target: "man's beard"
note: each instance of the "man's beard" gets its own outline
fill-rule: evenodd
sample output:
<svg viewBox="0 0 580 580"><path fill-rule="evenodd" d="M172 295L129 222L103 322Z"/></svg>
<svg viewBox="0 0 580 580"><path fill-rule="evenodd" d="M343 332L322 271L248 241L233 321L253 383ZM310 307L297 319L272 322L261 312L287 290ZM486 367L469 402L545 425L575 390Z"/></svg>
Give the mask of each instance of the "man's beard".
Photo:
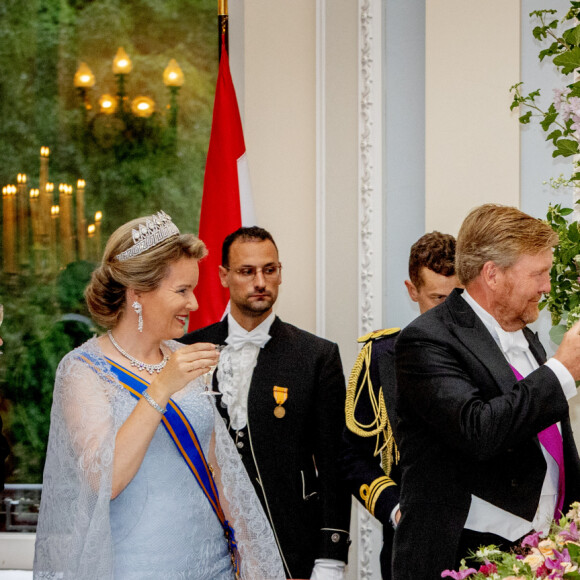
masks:
<svg viewBox="0 0 580 580"><path fill-rule="evenodd" d="M251 316L258 316L271 309L273 305L273 301L271 297L262 300L251 302L247 301L237 307L247 314Z"/></svg>
<svg viewBox="0 0 580 580"><path fill-rule="evenodd" d="M523 310L518 312L501 306L495 317L505 331L515 331L521 329L537 320L539 316L539 308L537 303L532 304L527 302Z"/></svg>

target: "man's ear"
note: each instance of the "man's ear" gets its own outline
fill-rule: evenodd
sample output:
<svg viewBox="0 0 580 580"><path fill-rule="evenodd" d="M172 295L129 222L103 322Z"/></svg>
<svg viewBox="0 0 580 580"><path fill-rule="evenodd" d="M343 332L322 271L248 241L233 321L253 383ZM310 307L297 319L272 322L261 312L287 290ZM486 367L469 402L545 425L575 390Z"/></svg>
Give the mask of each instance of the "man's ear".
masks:
<svg viewBox="0 0 580 580"><path fill-rule="evenodd" d="M409 295L412 301L417 302L418 302L419 298L418 291L415 285L409 280L405 280L405 285L407 289Z"/></svg>
<svg viewBox="0 0 580 580"><path fill-rule="evenodd" d="M228 271L224 266L220 265L218 268L219 277L221 283L224 288L228 288L229 287L227 277Z"/></svg>
<svg viewBox="0 0 580 580"><path fill-rule="evenodd" d="M480 275L482 279L488 287L493 289L497 286L498 282L498 278L501 274L500 268L498 267L496 263L492 261L487 261L483 266L481 270Z"/></svg>

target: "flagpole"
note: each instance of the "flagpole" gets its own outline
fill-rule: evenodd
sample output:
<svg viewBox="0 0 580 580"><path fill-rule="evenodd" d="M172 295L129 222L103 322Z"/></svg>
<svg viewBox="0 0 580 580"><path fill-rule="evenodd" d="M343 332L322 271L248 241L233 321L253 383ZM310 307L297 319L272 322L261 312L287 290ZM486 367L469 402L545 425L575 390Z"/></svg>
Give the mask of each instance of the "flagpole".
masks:
<svg viewBox="0 0 580 580"><path fill-rule="evenodd" d="M222 36L225 44L226 51L229 55L228 25L228 9L227 0L218 0L218 44L219 50L218 55L221 60L222 40Z"/></svg>
<svg viewBox="0 0 580 580"><path fill-rule="evenodd" d="M199 310L190 312L188 327L189 332L217 322L223 318L229 299L229 291L221 285L218 274L221 263L221 249L224 238L242 226L256 225L242 124L229 66L228 50L221 53L217 78L211 131L206 162L200 216L199 236L208 249L208 256L200 262L199 283L196 288L196 297L199 303ZM226 12L225 0L220 0L220 13ZM227 26L224 32L224 46L226 40Z"/></svg>

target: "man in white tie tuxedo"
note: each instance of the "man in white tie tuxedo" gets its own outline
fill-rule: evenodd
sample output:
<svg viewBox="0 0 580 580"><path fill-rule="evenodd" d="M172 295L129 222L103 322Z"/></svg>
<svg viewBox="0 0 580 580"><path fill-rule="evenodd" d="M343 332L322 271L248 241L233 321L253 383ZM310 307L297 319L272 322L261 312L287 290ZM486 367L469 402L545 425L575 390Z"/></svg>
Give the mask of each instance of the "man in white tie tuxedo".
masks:
<svg viewBox="0 0 580 580"><path fill-rule="evenodd" d="M282 278L278 250L270 233L259 227L242 227L225 238L222 248L222 264L219 269L220 281L230 292L230 312L222 321L184 336L182 342L211 342L225 345L213 381L214 389L219 391L217 406L230 432L271 524L289 578L321 580L343 580L349 545L350 497L339 476L338 457L344 418L345 382L337 345L280 320L272 311Z"/></svg>
<svg viewBox="0 0 580 580"><path fill-rule="evenodd" d="M456 289L443 304L422 315L402 331L396 345L396 398L399 420L395 433L401 455L401 520L395 532L393 571L394 580L438 579L444 569L457 568L459 561L481 545L494 544L507 549L533 530L547 531L552 518L580 497L580 463L570 427L568 400L576 395L575 380L580 378L580 323L573 326L552 358L548 359L536 335L526 327L538 317L538 304L543 294L549 292L552 249L559 239L547 224L510 207L488 204L473 210L464 221L457 238L456 273L465 290Z"/></svg>

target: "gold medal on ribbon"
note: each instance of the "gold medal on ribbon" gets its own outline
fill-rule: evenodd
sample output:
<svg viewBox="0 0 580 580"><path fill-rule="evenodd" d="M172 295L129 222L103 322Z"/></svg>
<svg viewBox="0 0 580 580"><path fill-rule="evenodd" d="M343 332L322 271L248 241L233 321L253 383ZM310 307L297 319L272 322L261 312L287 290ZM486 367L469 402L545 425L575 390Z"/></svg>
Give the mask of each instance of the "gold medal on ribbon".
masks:
<svg viewBox="0 0 580 580"><path fill-rule="evenodd" d="M273 389L273 394L275 401L277 405L274 410L274 416L280 419L284 417L286 413L285 409L282 405L286 402L288 395L288 389L284 387L274 386Z"/></svg>

